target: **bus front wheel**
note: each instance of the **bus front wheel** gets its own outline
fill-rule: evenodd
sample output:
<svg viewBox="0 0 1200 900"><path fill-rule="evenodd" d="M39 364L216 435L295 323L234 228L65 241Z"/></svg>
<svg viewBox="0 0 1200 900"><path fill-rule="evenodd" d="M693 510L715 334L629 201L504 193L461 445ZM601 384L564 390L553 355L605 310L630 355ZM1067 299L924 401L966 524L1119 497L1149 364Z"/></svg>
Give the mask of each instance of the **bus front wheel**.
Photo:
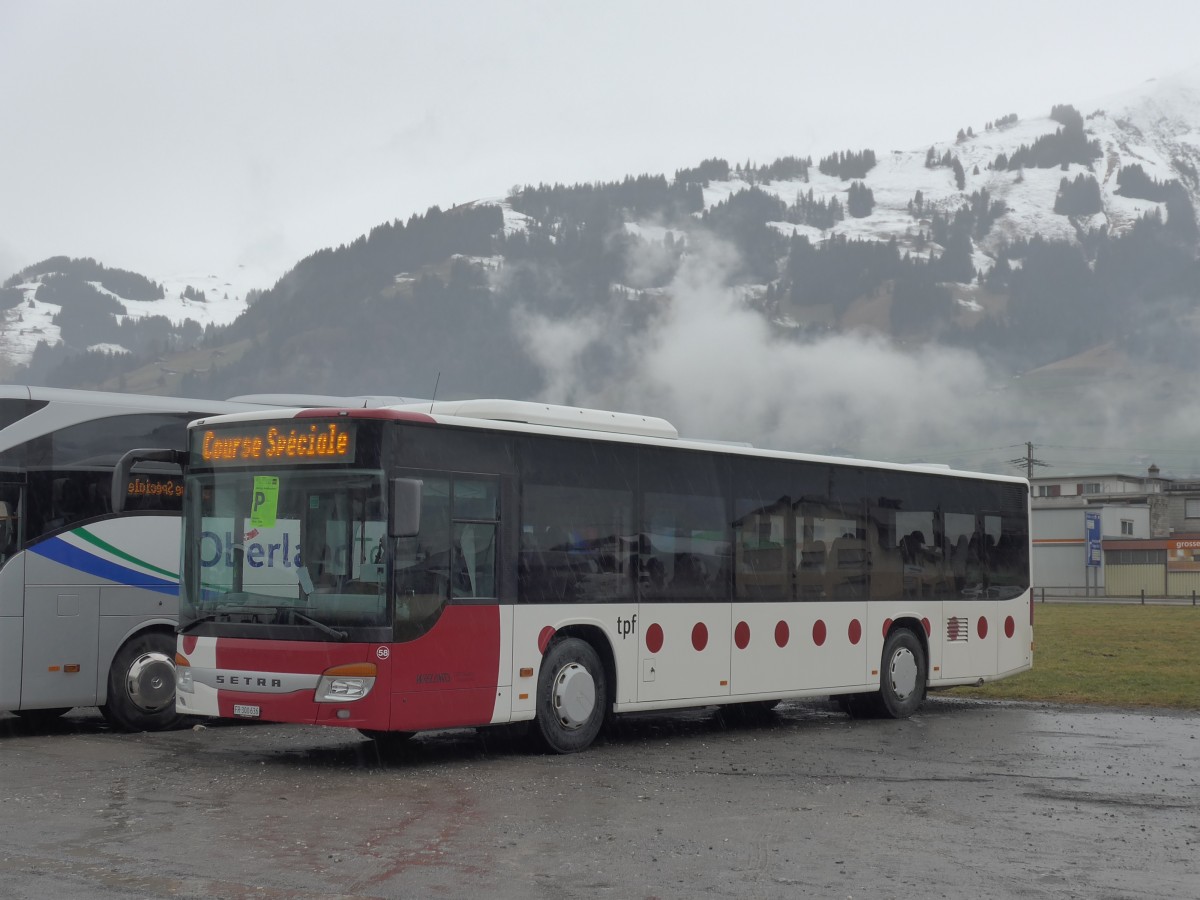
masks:
<svg viewBox="0 0 1200 900"><path fill-rule="evenodd" d="M163 730L176 726L182 718L175 710L175 636L162 632L145 632L127 641L116 654L109 672L107 703L100 709L107 721L116 728L130 732Z"/></svg>
<svg viewBox="0 0 1200 900"><path fill-rule="evenodd" d="M542 743L552 752L569 753L586 749L595 740L605 720L608 691L605 669L595 649L585 641L575 638L568 638L550 646L543 660L539 676L536 717L537 731Z"/></svg>

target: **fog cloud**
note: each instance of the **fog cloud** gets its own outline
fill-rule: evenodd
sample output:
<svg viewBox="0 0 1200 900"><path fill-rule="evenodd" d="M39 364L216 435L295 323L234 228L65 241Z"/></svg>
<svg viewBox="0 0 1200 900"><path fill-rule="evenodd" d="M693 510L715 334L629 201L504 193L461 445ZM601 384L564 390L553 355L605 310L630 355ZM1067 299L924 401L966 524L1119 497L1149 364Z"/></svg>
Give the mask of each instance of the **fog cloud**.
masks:
<svg viewBox="0 0 1200 900"><path fill-rule="evenodd" d="M988 443L1015 413L980 358L969 352L929 344L906 349L873 334L841 334L805 343L779 336L760 312L747 306L740 291L729 286L729 274L737 270L737 258L731 246L711 237L694 238L647 327L639 333L621 334L600 315L568 322L525 311L522 323L529 350L547 375L544 401L638 412L669 418L685 436L749 442L764 447L900 459L924 456L929 449ZM621 362L603 378L588 359L597 344ZM643 271L647 261L635 258L630 268Z"/></svg>

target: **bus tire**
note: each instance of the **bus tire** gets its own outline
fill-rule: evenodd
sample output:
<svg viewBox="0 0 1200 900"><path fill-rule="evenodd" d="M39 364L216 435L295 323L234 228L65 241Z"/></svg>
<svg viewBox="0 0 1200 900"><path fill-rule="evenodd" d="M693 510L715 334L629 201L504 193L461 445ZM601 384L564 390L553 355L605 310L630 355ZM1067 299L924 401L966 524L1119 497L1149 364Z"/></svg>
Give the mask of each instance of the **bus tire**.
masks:
<svg viewBox="0 0 1200 900"><path fill-rule="evenodd" d="M175 706L175 636L161 631L148 631L134 636L121 647L115 656L109 672L107 701L101 708L102 715L114 727L128 732L165 730L177 726L182 719Z"/></svg>
<svg viewBox="0 0 1200 900"><path fill-rule="evenodd" d="M906 628L896 628L890 632L884 644L880 674L879 706L882 713L893 718L907 718L916 712L924 702L927 685L927 661L922 643L914 633Z"/></svg>
<svg viewBox="0 0 1200 900"><path fill-rule="evenodd" d="M551 645L543 659L539 675L536 711L536 732L542 744L550 751L563 754L584 750L593 743L605 721L608 692L606 672L598 654L590 644L577 638L567 638Z"/></svg>

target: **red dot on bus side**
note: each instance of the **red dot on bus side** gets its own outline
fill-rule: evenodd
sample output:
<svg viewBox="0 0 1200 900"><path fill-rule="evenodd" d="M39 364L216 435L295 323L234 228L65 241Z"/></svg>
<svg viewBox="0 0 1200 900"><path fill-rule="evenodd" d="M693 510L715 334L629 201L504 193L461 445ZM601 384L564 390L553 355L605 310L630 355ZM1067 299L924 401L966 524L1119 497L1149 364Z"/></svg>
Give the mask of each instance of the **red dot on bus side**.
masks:
<svg viewBox="0 0 1200 900"><path fill-rule="evenodd" d="M979 617L977 628L978 635L980 639L985 639L988 632L988 625L986 617Z"/></svg>
<svg viewBox="0 0 1200 900"><path fill-rule="evenodd" d="M818 647L823 645L827 636L827 631L825 623L821 620L818 620L813 624L812 635L814 643Z"/></svg>
<svg viewBox="0 0 1200 900"><path fill-rule="evenodd" d="M538 641L539 652L544 654L548 645L557 630L551 626L545 626L539 634Z"/></svg>
<svg viewBox="0 0 1200 900"><path fill-rule="evenodd" d="M778 646L782 648L786 646L790 637L790 631L787 622L782 620L777 623L775 630L775 640Z"/></svg>
<svg viewBox="0 0 1200 900"><path fill-rule="evenodd" d="M662 648L664 641L664 636L662 628L658 623L654 623L646 630L646 646L650 653L658 653Z"/></svg>
<svg viewBox="0 0 1200 900"><path fill-rule="evenodd" d="M947 636L950 641L956 641L959 635L960 627L958 618L953 617L948 620Z"/></svg>
<svg viewBox="0 0 1200 900"><path fill-rule="evenodd" d="M198 637L195 635L186 635L182 637L181 647L185 655L189 655L193 653L198 643Z"/></svg>
<svg viewBox="0 0 1200 900"><path fill-rule="evenodd" d="M1015 622L1013 616L1007 616L1005 622L1005 633L1006 637L1011 639L1014 635L1015 631Z"/></svg>
<svg viewBox="0 0 1200 900"><path fill-rule="evenodd" d="M928 618L923 618L921 621L926 633L927 637L930 637L932 633L931 623Z"/></svg>
<svg viewBox="0 0 1200 900"><path fill-rule="evenodd" d="M862 637L862 628L861 623L856 619L852 619L848 627L848 636L849 640L852 645L857 645Z"/></svg>
<svg viewBox="0 0 1200 900"><path fill-rule="evenodd" d="M893 620L889 618L884 621L882 628L882 635L886 638L891 628Z"/></svg>
<svg viewBox="0 0 1200 900"><path fill-rule="evenodd" d="M736 646L740 649L744 650L748 645L750 638L750 626L744 621L742 621L736 626L734 636Z"/></svg>
<svg viewBox="0 0 1200 900"><path fill-rule="evenodd" d="M691 638L694 648L698 651L704 650L708 642L708 631L704 623L700 622L693 627Z"/></svg>

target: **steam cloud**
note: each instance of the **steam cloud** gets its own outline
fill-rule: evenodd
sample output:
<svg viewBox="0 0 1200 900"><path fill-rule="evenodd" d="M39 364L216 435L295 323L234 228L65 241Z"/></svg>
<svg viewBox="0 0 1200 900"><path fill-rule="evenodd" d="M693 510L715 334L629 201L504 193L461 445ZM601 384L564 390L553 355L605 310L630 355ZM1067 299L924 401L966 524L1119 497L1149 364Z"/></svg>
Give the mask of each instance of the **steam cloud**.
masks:
<svg viewBox="0 0 1200 900"><path fill-rule="evenodd" d="M1036 441L1038 459L1062 459L1034 474L1097 471L1096 465L1078 461L1091 449L1117 459L1112 470L1139 475L1161 445L1159 464L1183 472L1196 465L1191 453L1168 448L1198 444L1200 437L1200 403L1173 395L1164 408L1164 397L1136 379L1117 390L1107 382L1052 397L1021 391L1010 375L994 371L974 352L933 344L898 346L883 335L847 332L805 343L778 336L759 311L749 308L729 280L739 261L730 245L709 236L694 236L647 327L633 335L620 327L610 311L568 321L521 309L517 314L527 350L546 376L545 402L637 412L667 418L686 436L749 442L761 447L902 461L946 462L959 467L1024 474L1011 460L1024 454L1024 440ZM630 263L629 282L637 285L646 271L662 270L661 244L646 242L646 252Z"/></svg>

